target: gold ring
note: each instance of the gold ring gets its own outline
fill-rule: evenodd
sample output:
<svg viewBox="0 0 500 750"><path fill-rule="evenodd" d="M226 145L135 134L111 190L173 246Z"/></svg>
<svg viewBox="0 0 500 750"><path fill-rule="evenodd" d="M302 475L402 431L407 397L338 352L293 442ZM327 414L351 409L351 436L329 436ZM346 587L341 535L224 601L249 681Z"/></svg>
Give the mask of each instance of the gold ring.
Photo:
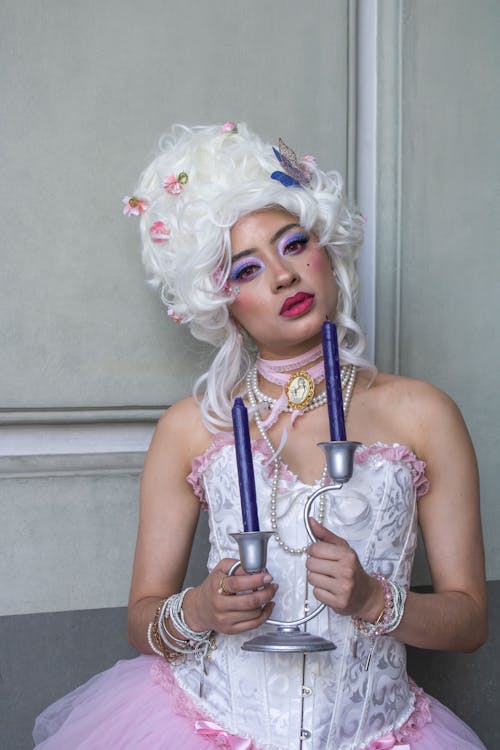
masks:
<svg viewBox="0 0 500 750"><path fill-rule="evenodd" d="M224 581L227 576L224 574L220 580L218 586L217 590L219 594L228 596L229 595L233 595L233 592L227 591L224 586Z"/></svg>

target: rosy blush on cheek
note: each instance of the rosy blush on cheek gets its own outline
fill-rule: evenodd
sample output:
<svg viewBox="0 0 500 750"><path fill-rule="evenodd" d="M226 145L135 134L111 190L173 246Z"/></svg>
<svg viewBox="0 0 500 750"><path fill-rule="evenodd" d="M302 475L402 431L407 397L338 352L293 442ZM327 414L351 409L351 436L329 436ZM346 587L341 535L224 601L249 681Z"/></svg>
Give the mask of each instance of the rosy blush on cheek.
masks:
<svg viewBox="0 0 500 750"><path fill-rule="evenodd" d="M243 285L239 287L240 291L234 299L231 308L235 313L242 312L250 311L255 307L255 303L252 299L251 295L246 294L246 290Z"/></svg>
<svg viewBox="0 0 500 750"><path fill-rule="evenodd" d="M232 313L237 319L249 321L257 320L268 308L270 300L261 294L256 294L254 289L250 285L240 284L240 292L234 299L231 305L231 309Z"/></svg>
<svg viewBox="0 0 500 750"><path fill-rule="evenodd" d="M326 252L323 247L318 246L309 255L307 261L307 265L310 269L316 273L322 273L331 272L331 268L330 264L329 259Z"/></svg>

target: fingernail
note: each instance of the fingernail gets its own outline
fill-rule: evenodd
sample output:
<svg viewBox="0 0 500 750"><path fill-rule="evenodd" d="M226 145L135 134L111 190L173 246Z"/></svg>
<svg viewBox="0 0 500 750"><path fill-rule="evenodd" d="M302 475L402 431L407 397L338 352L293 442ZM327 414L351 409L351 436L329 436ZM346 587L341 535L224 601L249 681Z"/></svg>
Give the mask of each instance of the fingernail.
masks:
<svg viewBox="0 0 500 750"><path fill-rule="evenodd" d="M275 583L277 584L274 584L274 589L276 592L279 588L279 584Z"/></svg>
<svg viewBox="0 0 500 750"><path fill-rule="evenodd" d="M264 583L269 583L273 580L271 575L269 574L265 574L263 578Z"/></svg>

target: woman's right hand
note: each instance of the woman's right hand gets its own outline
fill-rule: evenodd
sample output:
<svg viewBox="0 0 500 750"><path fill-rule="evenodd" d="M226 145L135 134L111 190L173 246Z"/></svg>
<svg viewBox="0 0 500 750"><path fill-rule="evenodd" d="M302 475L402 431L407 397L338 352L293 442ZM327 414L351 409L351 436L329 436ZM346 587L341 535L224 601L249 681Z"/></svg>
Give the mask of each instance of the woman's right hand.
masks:
<svg viewBox="0 0 500 750"><path fill-rule="evenodd" d="M226 558L221 560L204 581L198 586L190 590L184 598L183 607L185 619L188 626L197 631L210 630L227 634L238 634L259 627L270 617L274 606L273 598L278 587L273 581L272 576L267 572L248 574L240 566L233 575L228 577L227 572L237 560Z"/></svg>

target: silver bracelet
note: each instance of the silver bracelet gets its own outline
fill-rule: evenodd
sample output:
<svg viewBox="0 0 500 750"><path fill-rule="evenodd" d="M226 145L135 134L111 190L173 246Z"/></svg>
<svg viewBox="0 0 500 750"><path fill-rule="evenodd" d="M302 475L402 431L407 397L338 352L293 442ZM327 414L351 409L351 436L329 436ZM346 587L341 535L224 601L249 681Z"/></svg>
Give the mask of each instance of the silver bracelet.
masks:
<svg viewBox="0 0 500 750"><path fill-rule="evenodd" d="M395 630L400 625L404 612L407 595L406 589L398 583L391 581L389 581L393 594L393 600L394 604L393 611L393 615L390 621L385 625L385 632L389 633Z"/></svg>
<svg viewBox="0 0 500 750"><path fill-rule="evenodd" d="M189 587L178 594L176 594L171 597L170 608L170 619L176 631L186 638L189 642L198 643L204 641L209 637L212 632L211 629L202 631L195 631L188 626L185 620L182 608L183 601L186 594L193 587Z"/></svg>
<svg viewBox="0 0 500 750"><path fill-rule="evenodd" d="M190 587L177 594L170 596L164 603L161 609L158 620L158 632L162 640L168 649L180 654L186 654L190 653L206 655L212 644L211 643L212 630L207 630L200 632L194 631L186 624L182 610L182 604L185 596ZM169 618L174 628L182 637L178 638L172 634L168 627L167 622Z"/></svg>
<svg viewBox="0 0 500 750"><path fill-rule="evenodd" d="M158 631L163 640L173 641L181 646L185 647L188 639L186 638L178 638L174 636L168 628L167 622L171 613L171 603L172 597L168 597L165 601L159 615L158 622Z"/></svg>

